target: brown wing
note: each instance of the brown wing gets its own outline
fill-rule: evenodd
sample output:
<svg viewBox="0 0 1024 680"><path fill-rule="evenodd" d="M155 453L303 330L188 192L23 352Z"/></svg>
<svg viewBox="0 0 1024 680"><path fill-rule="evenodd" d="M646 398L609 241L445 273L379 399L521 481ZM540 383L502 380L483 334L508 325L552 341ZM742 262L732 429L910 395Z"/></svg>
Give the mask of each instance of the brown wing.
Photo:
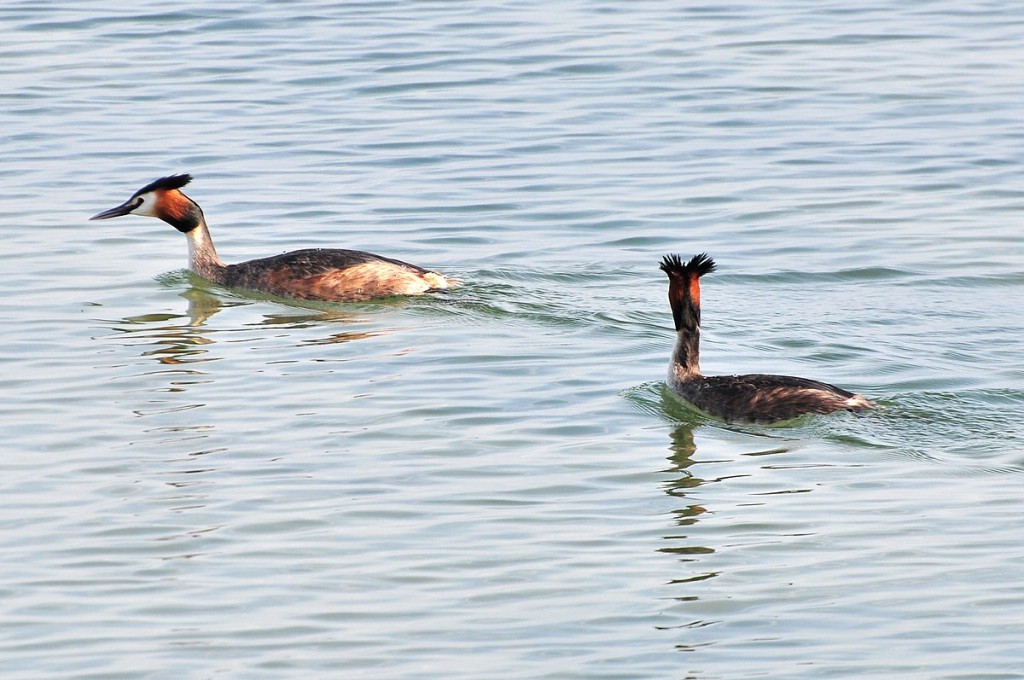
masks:
<svg viewBox="0 0 1024 680"><path fill-rule="evenodd" d="M844 409L857 408L859 403L868 404L863 398L851 392L823 382L791 376L756 374L731 376L707 376L687 384L681 395L703 411L725 420L755 422L772 422L794 418L811 413L822 414Z"/></svg>
<svg viewBox="0 0 1024 680"><path fill-rule="evenodd" d="M245 288L287 297L333 301L359 301L383 296L417 294L435 287L443 287L444 277L415 265L361 251L338 249L305 249L229 266L225 282L227 286Z"/></svg>

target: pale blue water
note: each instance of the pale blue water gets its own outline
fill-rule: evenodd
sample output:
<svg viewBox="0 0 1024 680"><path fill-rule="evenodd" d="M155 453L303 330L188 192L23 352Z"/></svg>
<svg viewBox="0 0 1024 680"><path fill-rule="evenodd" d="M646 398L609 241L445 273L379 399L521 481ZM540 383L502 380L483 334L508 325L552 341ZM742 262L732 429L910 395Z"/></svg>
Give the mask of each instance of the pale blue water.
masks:
<svg viewBox="0 0 1024 680"><path fill-rule="evenodd" d="M4 230L0 498L0 676L7 678L359 677L370 678L1024 678L1024 246L1024 42L1024 6L1014 2L869 3L219 3L8 3L0 11L0 222ZM446 296L356 305L289 305L211 288L186 274L183 238L157 220L85 221L152 179L175 171L196 175L188 193L204 207L222 256L230 262L315 245L366 249L435 268L466 282ZM881 406L864 418L843 414L782 428L730 427L695 416L665 394L662 380L673 338L659 258L703 251L721 265L704 284L704 370L803 374L862 392Z"/></svg>

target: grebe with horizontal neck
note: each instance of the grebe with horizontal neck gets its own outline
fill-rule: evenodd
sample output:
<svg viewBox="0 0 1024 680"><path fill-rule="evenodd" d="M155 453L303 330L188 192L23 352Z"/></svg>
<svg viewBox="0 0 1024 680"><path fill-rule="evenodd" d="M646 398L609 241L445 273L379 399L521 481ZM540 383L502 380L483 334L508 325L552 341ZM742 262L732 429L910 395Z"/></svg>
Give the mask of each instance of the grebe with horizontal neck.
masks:
<svg viewBox="0 0 1024 680"><path fill-rule="evenodd" d="M159 218L184 233L188 241L190 269L198 275L224 287L246 289L277 296L309 300L349 302L389 296L421 294L431 290L447 288L453 282L441 274L401 261L361 251L340 249L305 249L235 264L225 264L217 254L200 206L180 190L193 179L188 173L159 178L138 190L123 204L94 215L90 220L99 220L132 214Z"/></svg>
<svg viewBox="0 0 1024 680"><path fill-rule="evenodd" d="M706 376L701 373L699 362L700 324L701 316L699 279L705 274L715 271L716 265L707 254L698 254L684 264L678 255L666 255L659 266L669 277L669 300L673 315L677 337L668 372L668 385L672 392L708 415L730 422L753 422L768 423L792 419L807 414L823 414L841 410L860 411L871 408L873 404L862 396L823 382L792 376L758 374L719 376Z"/></svg>

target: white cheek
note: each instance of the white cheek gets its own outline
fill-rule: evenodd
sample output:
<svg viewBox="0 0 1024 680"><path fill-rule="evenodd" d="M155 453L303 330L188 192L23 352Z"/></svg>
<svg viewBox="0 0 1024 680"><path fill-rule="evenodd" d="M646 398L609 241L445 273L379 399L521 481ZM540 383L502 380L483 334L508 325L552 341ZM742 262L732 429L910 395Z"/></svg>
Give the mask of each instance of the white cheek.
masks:
<svg viewBox="0 0 1024 680"><path fill-rule="evenodd" d="M153 193L148 193L141 196L142 202L138 207L132 210L132 214L146 216L156 216L157 196Z"/></svg>

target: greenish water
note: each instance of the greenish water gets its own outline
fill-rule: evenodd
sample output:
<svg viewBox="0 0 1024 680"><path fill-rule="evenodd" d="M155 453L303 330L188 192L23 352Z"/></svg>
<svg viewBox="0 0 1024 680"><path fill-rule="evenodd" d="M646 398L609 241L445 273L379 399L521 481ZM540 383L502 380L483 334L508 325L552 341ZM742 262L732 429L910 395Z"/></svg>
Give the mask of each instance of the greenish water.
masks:
<svg viewBox="0 0 1024 680"><path fill-rule="evenodd" d="M272 677L623 678L1019 677L1024 670L1021 486L1024 472L1024 276L1021 108L1024 10L1006 1L969 7L940 2L870 5L755 3L716 7L666 3L257 5L12 5L3 11L0 222L5 236L0 507L0 674L5 678ZM155 177L188 170L222 256L230 262L312 245L367 249L437 269L466 282L446 295L357 305L296 305L215 289L185 273L186 244L174 230L154 220L85 221ZM730 427L695 415L666 394L662 381L673 339L660 256L708 251L721 268L704 282L704 371L802 374L855 390L880 403L875 412L804 420L788 427Z"/></svg>

